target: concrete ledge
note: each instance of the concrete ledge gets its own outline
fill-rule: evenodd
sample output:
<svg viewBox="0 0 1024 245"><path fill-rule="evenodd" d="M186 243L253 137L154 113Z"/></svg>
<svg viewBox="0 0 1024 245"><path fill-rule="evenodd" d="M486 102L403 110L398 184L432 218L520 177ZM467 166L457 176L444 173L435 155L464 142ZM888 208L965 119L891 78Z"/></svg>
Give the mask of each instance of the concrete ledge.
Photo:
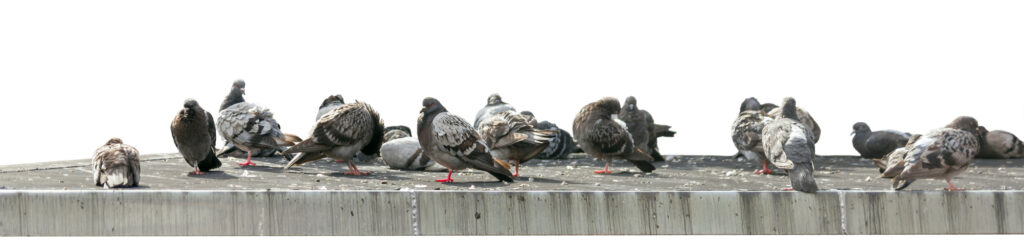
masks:
<svg viewBox="0 0 1024 245"><path fill-rule="evenodd" d="M169 190L23 191L0 191L0 236L68 236L301 235L528 235L717 234L1024 234L1024 191L1004 191L941 192L937 191L884 192L833 191L810 194L789 192L599 192L538 191L520 192L425 191L179 191Z"/></svg>

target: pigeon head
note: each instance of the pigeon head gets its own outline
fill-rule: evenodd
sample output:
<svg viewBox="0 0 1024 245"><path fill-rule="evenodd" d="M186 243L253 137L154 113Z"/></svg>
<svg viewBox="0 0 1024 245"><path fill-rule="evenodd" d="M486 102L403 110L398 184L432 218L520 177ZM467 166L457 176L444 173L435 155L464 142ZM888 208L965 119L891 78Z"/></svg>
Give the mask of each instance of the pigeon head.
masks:
<svg viewBox="0 0 1024 245"><path fill-rule="evenodd" d="M123 144L121 139L116 137L109 139L107 143L105 144L108 145L119 144Z"/></svg>
<svg viewBox="0 0 1024 245"><path fill-rule="evenodd" d="M332 95L323 100L322 105L318 108L323 108L329 105L334 104L345 104L343 97L339 94L335 94L337 95Z"/></svg>
<svg viewBox="0 0 1024 245"><path fill-rule="evenodd" d="M523 111L518 114L522 115L526 120L527 118L527 121L531 121L535 120L535 118L534 114L530 111Z"/></svg>
<svg viewBox="0 0 1024 245"><path fill-rule="evenodd" d="M756 98L752 97L745 99L741 105L740 113L741 112L749 110L759 110L763 107L762 106Z"/></svg>
<svg viewBox="0 0 1024 245"><path fill-rule="evenodd" d="M634 96L630 96L625 99L623 106L621 110L625 112L633 112L637 110L636 100Z"/></svg>
<svg viewBox="0 0 1024 245"><path fill-rule="evenodd" d="M957 129L966 131L970 132L976 136L980 135L979 132L979 126L977 121L973 117L965 116L960 116L952 121L950 124L946 125L946 128Z"/></svg>
<svg viewBox="0 0 1024 245"><path fill-rule="evenodd" d="M232 93L235 93L236 91L241 94L244 95L245 93L245 82L242 80L237 80L233 83L232 88Z"/></svg>
<svg viewBox="0 0 1024 245"><path fill-rule="evenodd" d="M425 97L422 103L423 107L420 113L426 115L431 115L447 111L445 107L436 99L431 97Z"/></svg>
<svg viewBox="0 0 1024 245"><path fill-rule="evenodd" d="M489 106L494 105L505 104L502 100L501 96L499 94L495 93L488 97L488 100L487 105Z"/></svg>
<svg viewBox="0 0 1024 245"><path fill-rule="evenodd" d="M986 136L989 131L983 126L979 126L977 129L978 131L978 135L982 138L986 137Z"/></svg>
<svg viewBox="0 0 1024 245"><path fill-rule="evenodd" d="M385 135L384 133L385 142L391 141L392 140L401 138L410 137L411 133L408 128L404 126L400 126L400 127L404 127L404 129L400 128L394 128L394 126L385 129Z"/></svg>
<svg viewBox="0 0 1024 245"><path fill-rule="evenodd" d="M795 119L793 120L798 120L797 116L797 112L796 101L791 97L787 97L783 99L782 111L782 115L784 118Z"/></svg>
<svg viewBox="0 0 1024 245"><path fill-rule="evenodd" d="M778 105L771 103L764 103L766 104L762 104L760 108L760 111L767 114L768 113L773 110L779 107Z"/></svg>
<svg viewBox="0 0 1024 245"><path fill-rule="evenodd" d="M858 122L853 125L853 133L852 131L851 135L858 133L870 133L871 131L870 127L865 123L863 122Z"/></svg>
<svg viewBox="0 0 1024 245"><path fill-rule="evenodd" d="M617 114L621 107L619 102L616 98L610 97L606 97L599 100L595 103L595 111L601 115L606 115Z"/></svg>
<svg viewBox="0 0 1024 245"><path fill-rule="evenodd" d="M190 98L185 100L183 107L184 107L181 112L182 116L187 118L190 117L194 116L196 112L200 110L198 103L195 99Z"/></svg>

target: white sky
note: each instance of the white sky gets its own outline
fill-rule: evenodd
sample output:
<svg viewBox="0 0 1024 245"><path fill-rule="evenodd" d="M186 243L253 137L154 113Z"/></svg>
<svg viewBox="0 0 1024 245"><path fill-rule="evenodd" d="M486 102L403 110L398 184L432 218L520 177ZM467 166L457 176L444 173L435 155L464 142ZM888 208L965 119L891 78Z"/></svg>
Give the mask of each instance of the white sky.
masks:
<svg viewBox="0 0 1024 245"><path fill-rule="evenodd" d="M0 1L0 93L3 164L91 158L92 151L115 135L145 153L175 152L168 125L187 97L196 98L204 108L215 111L235 79L247 80L247 100L271 108L286 132L306 136L322 98L340 92L346 99L370 102L389 125L399 124L414 127L423 96L435 96L453 112L471 120L491 92L500 92L508 103L569 129L576 112L585 104L604 96L637 96L641 108L651 111L659 123L672 125L678 135L660 141L663 154L734 154L729 128L743 99L752 96L773 104L790 95L817 119L823 130L817 153L853 155L849 134L853 123L863 120L874 128L921 132L943 126L958 115L972 115L988 128L1024 133L1024 103L1021 99L1024 71L1024 2L1014 1L577 1L534 1L168 1L161 3L130 1Z"/></svg>

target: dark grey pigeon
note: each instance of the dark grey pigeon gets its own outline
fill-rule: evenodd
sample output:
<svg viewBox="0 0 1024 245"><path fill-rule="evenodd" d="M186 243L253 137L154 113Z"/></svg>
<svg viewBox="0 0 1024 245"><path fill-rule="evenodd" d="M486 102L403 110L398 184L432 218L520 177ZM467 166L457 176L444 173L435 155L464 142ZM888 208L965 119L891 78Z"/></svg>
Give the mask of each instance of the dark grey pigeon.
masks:
<svg viewBox="0 0 1024 245"><path fill-rule="evenodd" d="M462 118L447 112L447 110L438 100L427 96L423 101L423 108L418 119L417 128L417 134L419 142L424 154L439 164L448 168L449 172L447 179L438 179L437 182L453 182L451 175L454 170L460 170L468 168L472 168L484 171L504 182L513 182L512 173L507 169L495 162L486 145L481 139L475 128Z"/></svg>
<svg viewBox="0 0 1024 245"><path fill-rule="evenodd" d="M478 111L473 126L474 128L478 128L481 121L491 117L495 114L506 111L511 111L515 112L517 110L510 105L504 102L499 94L496 93L489 96L486 106Z"/></svg>
<svg viewBox="0 0 1024 245"><path fill-rule="evenodd" d="M852 142L854 148L859 153L861 157L874 160L882 159L886 155L898 148L905 147L911 135L910 133L896 131L894 130L872 131L866 123L862 122L858 122L853 125L853 131L850 135L854 135ZM874 161L877 167L883 172L887 166L881 161Z"/></svg>
<svg viewBox="0 0 1024 245"><path fill-rule="evenodd" d="M551 137L548 146L535 158L544 159L565 159L568 155L577 151L578 147L571 134L567 131L559 128L556 124L546 121L542 121L537 124L536 128L541 130L552 131L556 132L554 137Z"/></svg>
<svg viewBox="0 0 1024 245"><path fill-rule="evenodd" d="M668 130L669 126L655 124L653 117L648 111L639 109L635 96L628 96L618 114L620 119L626 122L627 127L634 140L634 143L641 151L646 152L653 158L655 162L661 162L665 161L658 148L657 143L658 134L657 130L659 126L663 127L663 134L668 135L674 135L675 132Z"/></svg>
<svg viewBox="0 0 1024 245"><path fill-rule="evenodd" d="M367 104L359 101L355 103L343 105L325 114L318 120L308 138L287 149L284 154L299 153L283 168L287 169L293 166L328 157L340 163L347 163L349 170L343 174L350 175L365 175L370 173L359 171L352 160L358 151L368 155L376 155L384 141L384 124L375 110Z"/></svg>
<svg viewBox="0 0 1024 245"><path fill-rule="evenodd" d="M96 150L92 159L92 166L94 181L94 185L106 188L129 187L137 187L139 182L141 169L139 155L138 151L133 147L123 143L120 138L111 138L108 142Z"/></svg>
<svg viewBox="0 0 1024 245"><path fill-rule="evenodd" d="M892 187L896 190L902 190L918 179L944 179L948 184L947 190L951 191L964 189L957 188L952 184L951 179L966 170L970 163L980 150L978 123L973 117L961 116L943 128L933 130L908 144L906 156L902 165L897 164L891 166L883 172L883 176L892 176Z"/></svg>
<svg viewBox="0 0 1024 245"><path fill-rule="evenodd" d="M198 175L221 166L221 162L216 156L215 144L217 135L213 116L199 105L196 100L189 98L184 103L183 108L177 114L173 120L170 127L172 136L176 147L186 162L194 171L189 174Z"/></svg>
<svg viewBox="0 0 1024 245"><path fill-rule="evenodd" d="M1024 145L1014 134L1000 130L989 131L983 127L979 127L979 133L981 137L981 146L980 151L977 157L987 159L999 159L1020 158L1024 157Z"/></svg>
<svg viewBox="0 0 1024 245"><path fill-rule="evenodd" d="M251 161L252 152L260 149L283 150L285 146L290 146L301 141L299 137L281 132L280 126L273 117L273 113L268 109L252 103L246 102L242 96L245 90L245 82L240 80L232 84L232 89L222 106L217 123L217 128L220 135L239 149L248 153L247 162L239 165L246 166L256 166ZM230 149L223 149L217 155L221 155ZM290 159L288 154L283 155Z"/></svg>
<svg viewBox="0 0 1024 245"><path fill-rule="evenodd" d="M612 160L617 158L624 159L632 163L643 172L651 172L655 170L655 166L651 164L654 160L648 153L640 150L634 143L633 138L627 128L626 123L618 118L618 114L621 108L620 104L616 98L606 97L595 102L585 105L575 117L573 127L573 134L580 147L585 152L598 159L606 162L605 169L595 171L595 173L604 174L611 173L608 168Z"/></svg>
<svg viewBox="0 0 1024 245"><path fill-rule="evenodd" d="M815 144L812 139L813 135L806 125L798 120L796 103L793 98L787 97L782 104L781 117L767 123L763 129L762 136L763 149L767 158L774 166L786 170L794 190L809 193L815 193L818 189L813 174L814 167L813 162L815 151Z"/></svg>

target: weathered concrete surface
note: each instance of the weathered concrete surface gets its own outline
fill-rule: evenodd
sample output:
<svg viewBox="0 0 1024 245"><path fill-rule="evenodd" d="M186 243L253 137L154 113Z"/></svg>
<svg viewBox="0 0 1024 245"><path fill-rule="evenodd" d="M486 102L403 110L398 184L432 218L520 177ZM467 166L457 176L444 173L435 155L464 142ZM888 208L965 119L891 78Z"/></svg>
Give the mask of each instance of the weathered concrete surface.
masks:
<svg viewBox="0 0 1024 245"><path fill-rule="evenodd" d="M475 191L169 191L165 190L23 191L4 190L0 195L0 236L237 235L550 235L763 234L1024 234L1024 191L984 191L950 192L926 191L894 192L830 191L813 194L790 192L586 192L546 191L485 192Z"/></svg>
<svg viewBox="0 0 1024 245"><path fill-rule="evenodd" d="M137 190L400 190L476 190L517 191L540 190L593 191L764 191L779 190L789 185L789 179L783 175L761 176L751 174L758 166L723 156L669 156L670 161L656 164L659 169L652 174L642 174L629 163L616 161L613 165L614 174L600 175L591 173L605 164L585 157L563 160L533 160L523 165L520 178L513 184L498 183L491 175L478 171L462 171L453 176L455 183L437 183L433 180L444 178L447 173L393 170L380 163L359 163L360 170L372 171L374 175L357 177L341 175L346 169L345 165L324 160L282 171L285 160L281 158L254 158L257 167L239 167L236 163L246 159L222 158L224 166L209 174L196 177L185 175L190 169L176 153L143 156L141 186ZM60 162L0 166L0 189L29 190L100 190L93 185L88 159ZM892 183L887 179L879 179L877 169L867 160L849 156L821 156L816 159L816 180L823 190L888 190ZM957 185L972 190L1024 190L1024 159L1008 160L975 160L970 169L953 180ZM940 190L947 184L936 180L920 180L910 186L909 190Z"/></svg>

